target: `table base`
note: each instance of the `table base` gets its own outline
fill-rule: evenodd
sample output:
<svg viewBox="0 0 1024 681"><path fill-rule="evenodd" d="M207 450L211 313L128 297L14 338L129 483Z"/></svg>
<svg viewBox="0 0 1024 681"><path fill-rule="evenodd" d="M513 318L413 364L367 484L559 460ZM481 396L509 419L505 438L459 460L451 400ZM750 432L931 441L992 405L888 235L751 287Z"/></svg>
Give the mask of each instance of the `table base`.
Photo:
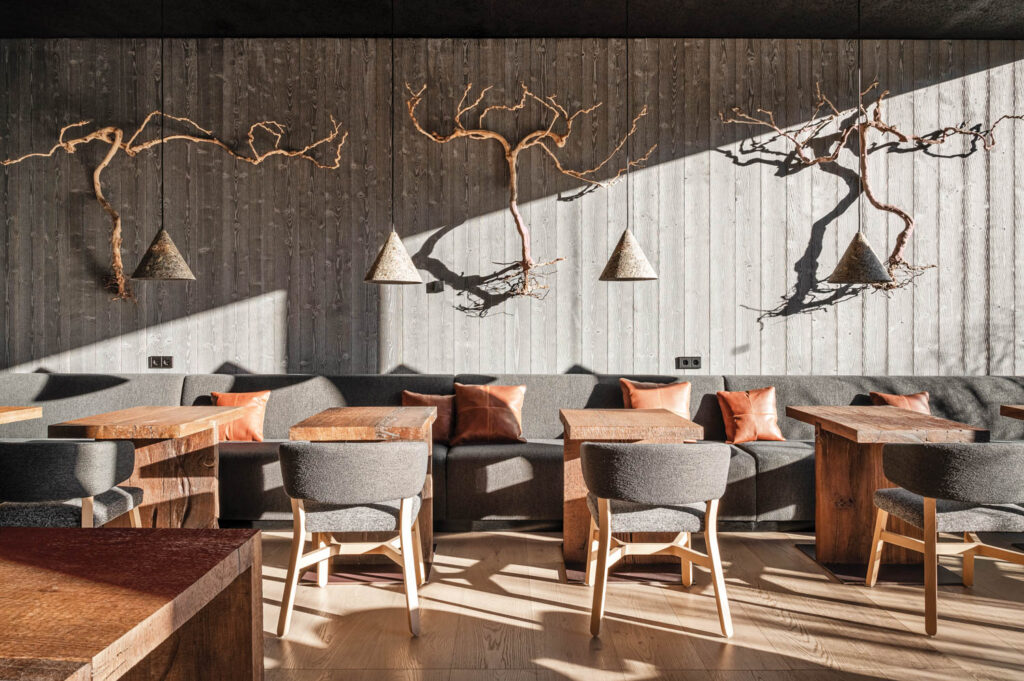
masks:
<svg viewBox="0 0 1024 681"><path fill-rule="evenodd" d="M824 563L817 560L816 555L816 549L814 544L795 544L798 549L843 584L863 584L867 570L867 563ZM882 563L879 567L878 582L883 583L918 585L923 585L923 564L891 563ZM962 584L961 575L940 565L938 569L938 585L957 585Z"/></svg>

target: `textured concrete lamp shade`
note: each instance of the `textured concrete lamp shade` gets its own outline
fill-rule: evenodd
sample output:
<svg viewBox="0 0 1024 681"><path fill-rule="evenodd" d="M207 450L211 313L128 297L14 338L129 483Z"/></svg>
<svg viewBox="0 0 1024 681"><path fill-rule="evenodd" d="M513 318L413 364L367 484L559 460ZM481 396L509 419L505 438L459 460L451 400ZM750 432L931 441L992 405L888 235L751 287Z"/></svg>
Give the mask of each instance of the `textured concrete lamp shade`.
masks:
<svg viewBox="0 0 1024 681"><path fill-rule="evenodd" d="M861 232L857 232L831 275L827 281L832 284L867 284L888 283L892 281L886 269L875 254L867 240Z"/></svg>
<svg viewBox="0 0 1024 681"><path fill-rule="evenodd" d="M152 280L195 280L195 277L166 230L161 229L143 256L132 277L133 279Z"/></svg>
<svg viewBox="0 0 1024 681"><path fill-rule="evenodd" d="M600 281L631 281L654 280L659 277L649 262L632 232L627 228L623 233L610 258L600 276Z"/></svg>
<svg viewBox="0 0 1024 681"><path fill-rule="evenodd" d="M378 284L423 284L420 274L396 232L392 231L365 276L363 282Z"/></svg>

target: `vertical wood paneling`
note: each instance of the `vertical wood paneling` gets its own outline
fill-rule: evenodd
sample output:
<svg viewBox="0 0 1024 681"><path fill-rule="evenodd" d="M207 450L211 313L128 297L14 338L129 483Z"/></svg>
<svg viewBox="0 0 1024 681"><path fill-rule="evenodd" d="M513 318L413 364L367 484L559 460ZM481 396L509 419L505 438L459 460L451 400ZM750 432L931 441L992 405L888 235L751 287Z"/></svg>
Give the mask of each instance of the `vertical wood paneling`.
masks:
<svg viewBox="0 0 1024 681"><path fill-rule="evenodd" d="M160 78L165 82L168 112L188 116L237 145L255 120L273 119L289 126L283 144L297 147L324 133L333 114L350 133L337 172L279 158L255 168L211 149L180 143L135 158L120 157L105 173L104 187L125 218L124 266L130 271L160 225L160 173L165 177L164 222L198 277L193 284L138 282L139 305L112 304L96 279L109 266L108 223L91 194L89 173L102 155L101 145L0 170L3 281L1 359L7 368L94 371L144 371L146 354L171 354L180 371L208 371L232 365L248 371L352 372L399 369L440 372L559 372L576 368L604 372L672 372L675 355L701 355L704 373L1013 373L1024 364L1024 318L1015 311L1024 289L1016 264L1024 249L1024 193L1017 181L1024 145L1021 123L1004 123L989 155L958 139L929 154L873 149L869 167L877 196L913 211L919 226L907 254L912 262L938 265L892 296L868 292L812 312L767 316L800 286L812 288L802 305L829 294L823 283L863 217L866 234L880 256L886 256L902 223L852 198L848 178L856 157L844 151L845 175L778 165L790 149L759 129L722 125L716 113L733 105L774 110L786 126L799 126L812 111L815 80L843 109L855 104L858 54L855 41L641 40L620 40L398 40L392 74L390 40L166 40L162 63L159 40L0 42L0 154L6 157L48 147L61 124L85 119L131 127L159 105ZM643 104L650 109L630 144L634 157L659 144L650 162L610 188L587 191L555 171L539 149L522 154L520 207L532 230L535 259L560 258L546 298L510 300L478 318L455 309L468 300L458 287L518 258L518 241L507 208L507 175L497 144L465 140L438 146L410 128L404 83L430 85L420 113L428 127L446 131L465 84L495 85L494 100L518 96L520 82L574 110L601 101L602 107L575 122L575 135L559 154L572 167L589 167L607 154ZM1019 42L864 41L863 78L893 90L886 119L918 134L961 120L983 125L1001 113L1024 109L1024 49ZM427 294L424 287L373 287L361 278L393 223L427 276L448 278L444 293ZM661 279L634 284L600 283L597 277L628 221ZM395 154L397 200L391 204L391 154Z"/></svg>

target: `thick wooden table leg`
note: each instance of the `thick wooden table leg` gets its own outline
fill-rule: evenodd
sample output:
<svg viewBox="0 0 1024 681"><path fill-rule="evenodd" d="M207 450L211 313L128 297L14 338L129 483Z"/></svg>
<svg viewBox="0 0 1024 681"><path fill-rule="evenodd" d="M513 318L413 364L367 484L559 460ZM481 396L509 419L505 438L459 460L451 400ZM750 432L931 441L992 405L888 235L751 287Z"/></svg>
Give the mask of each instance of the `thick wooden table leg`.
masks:
<svg viewBox="0 0 1024 681"><path fill-rule="evenodd" d="M126 484L143 489L143 503L141 509L142 527L208 529L217 527L219 511L218 478L218 448L216 427L181 438L166 440L135 440L136 454L135 471ZM109 524L113 526L129 527L126 515Z"/></svg>
<svg viewBox="0 0 1024 681"><path fill-rule="evenodd" d="M252 541L252 564L201 610L120 678L125 681L258 681L263 680L262 567L260 540Z"/></svg>
<svg viewBox="0 0 1024 681"><path fill-rule="evenodd" d="M563 498L563 558L566 563L585 563L587 556L587 541L590 525L590 514L586 505L587 488L583 478L580 457L581 441L565 439L564 443Z"/></svg>
<svg viewBox="0 0 1024 681"><path fill-rule="evenodd" d="M882 464L883 444L859 444L818 427L816 434L816 475L815 552L817 561L827 564L866 564L870 553L875 508L872 497L877 489L895 487L884 475ZM881 558L881 563L900 564L918 564L923 562L922 554L886 543ZM923 537L920 531L890 515L888 529L914 537Z"/></svg>
<svg viewBox="0 0 1024 681"><path fill-rule="evenodd" d="M433 550L434 546L433 533L434 520L433 515L433 488L434 484L432 471L433 463L432 457L433 447L432 431L428 426L426 440L428 447L428 467L426 479L422 493L421 506L419 514L420 528L420 536L423 560L427 564L433 563Z"/></svg>

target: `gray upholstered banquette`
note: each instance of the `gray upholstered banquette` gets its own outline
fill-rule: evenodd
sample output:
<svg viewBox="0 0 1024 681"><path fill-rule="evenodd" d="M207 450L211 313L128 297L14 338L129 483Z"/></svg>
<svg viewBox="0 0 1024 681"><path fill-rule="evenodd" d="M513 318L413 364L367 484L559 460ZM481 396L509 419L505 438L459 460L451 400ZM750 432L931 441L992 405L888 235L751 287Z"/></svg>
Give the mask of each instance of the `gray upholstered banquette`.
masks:
<svg viewBox="0 0 1024 681"><path fill-rule="evenodd" d="M0 373L0 387L6 403L43 406L44 419L0 426L0 437L44 437L49 423L135 405L208 404L210 391L270 391L263 443L224 443L221 447L221 517L228 524L290 519L290 505L282 486L277 450L292 424L323 409L334 406L399 404L402 389L426 393L451 394L455 382L470 384L526 384L527 390L523 414L526 443L465 445L451 448L437 443L433 451L434 519L451 523L486 520L558 521L561 517L562 466L560 408L622 408L618 376L577 373L549 375L486 374L482 375L430 375L410 374L340 376L224 374L175 375L167 374L105 375ZM768 376L711 376L630 376L635 379L661 382L692 381L691 409L694 420L704 426L707 440L723 440L724 432L715 394L719 390L741 390L773 385L777 388L780 424L787 442L760 442L731 446L729 484L720 509L720 521L770 527L780 522L809 524L814 518L814 460L811 427L783 416L790 404L865 404L871 390L894 393L930 391L934 414L991 429L993 440L1024 439L1024 422L998 416L999 404L1024 403L1024 377Z"/></svg>

